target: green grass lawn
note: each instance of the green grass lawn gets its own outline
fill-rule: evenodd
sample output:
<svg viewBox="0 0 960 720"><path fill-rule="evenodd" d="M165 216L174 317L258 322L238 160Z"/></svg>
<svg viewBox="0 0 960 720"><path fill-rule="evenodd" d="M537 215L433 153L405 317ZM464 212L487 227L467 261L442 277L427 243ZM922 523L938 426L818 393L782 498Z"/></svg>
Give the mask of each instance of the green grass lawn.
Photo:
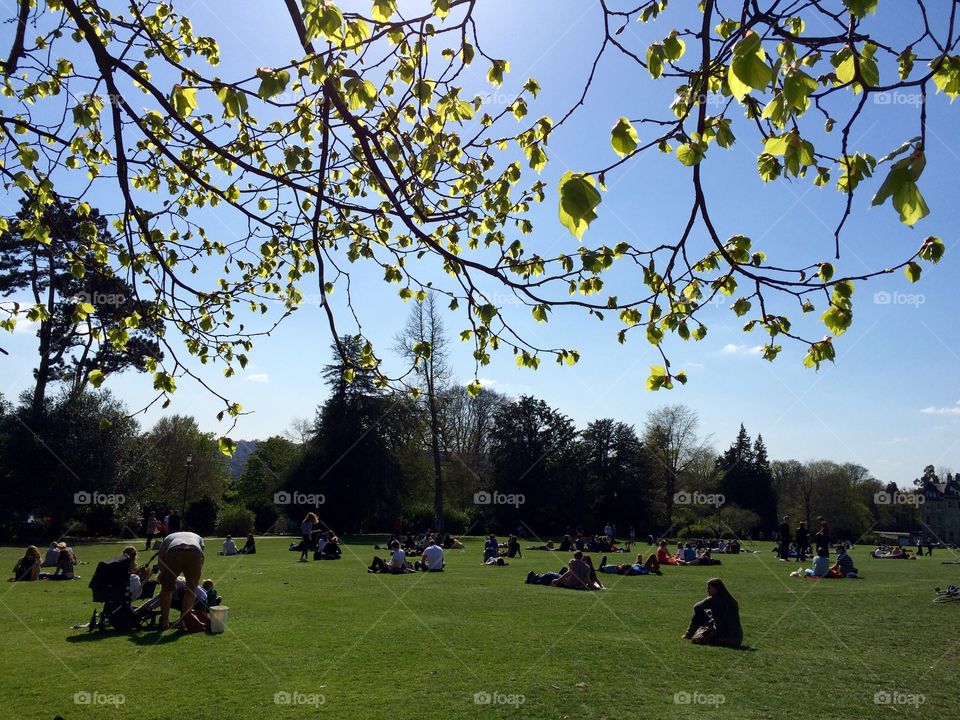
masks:
<svg viewBox="0 0 960 720"><path fill-rule="evenodd" d="M68 582L8 583L0 596L0 718L134 718L141 720L313 717L405 719L492 718L797 718L956 717L960 604L932 604L933 587L960 582L960 566L941 565L948 551L915 561L872 561L860 547L852 555L866 579L807 581L787 576L798 564L778 562L764 542L760 554L723 557L721 567L666 568L663 577L602 576L608 590L590 593L523 585L527 570L557 570L567 555L531 551L504 568L480 566L481 540L468 539L466 551L450 551L445 574L389 576L367 574L375 537L348 540L342 561L297 563L286 539L264 539L253 557L208 557L203 576L212 577L230 609L227 633L213 636L150 631L127 635L70 630L71 624L87 621L93 608L87 582L97 561L118 555L121 545L77 546L83 580ZM748 651L698 646L681 640L693 603L705 596L705 581L716 574L739 600ZM77 693L92 693L98 703L123 695L123 705L77 704ZM0 563L11 569L23 549L0 547Z"/></svg>

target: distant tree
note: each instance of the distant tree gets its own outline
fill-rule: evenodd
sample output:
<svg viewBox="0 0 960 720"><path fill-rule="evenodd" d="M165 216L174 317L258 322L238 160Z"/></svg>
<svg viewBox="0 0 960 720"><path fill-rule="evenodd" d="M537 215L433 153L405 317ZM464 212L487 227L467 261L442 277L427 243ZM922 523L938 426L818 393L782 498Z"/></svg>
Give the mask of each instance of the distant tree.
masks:
<svg viewBox="0 0 960 720"><path fill-rule="evenodd" d="M62 388L58 395L45 397L39 411L33 407L34 395L28 391L23 394L19 405L0 418L0 466L4 482L4 506L8 522L16 523L31 515L51 518L51 532L57 536L74 520L80 520L92 512L99 516L108 513L110 518L99 517L99 527L113 527L114 521L137 525L132 519L144 480L138 424L119 400L106 391L70 393ZM121 494L124 502L113 505L98 501L109 495L118 501Z"/></svg>
<svg viewBox="0 0 960 720"><path fill-rule="evenodd" d="M664 519L668 525L673 522L674 496L680 489L679 482L696 462L707 446L707 441L699 437L697 433L699 418L693 410L683 405L677 404L666 406L648 413L644 430L644 444L649 454L652 471L659 479L665 513Z"/></svg>
<svg viewBox="0 0 960 720"><path fill-rule="evenodd" d="M484 508L501 529L514 530L522 521L539 534L561 531L567 524L578 523L587 499L580 466L577 462L575 441L577 434L571 419L533 396L522 396L515 401L500 407L495 416L491 448L495 487L488 489L506 495L524 495L525 503L518 507L505 504L494 504Z"/></svg>
<svg viewBox="0 0 960 720"><path fill-rule="evenodd" d="M648 456L633 426L607 418L591 422L580 435L583 463L582 470L585 475L586 487L590 498L589 511L595 526L611 521L617 525L621 535L625 535L631 525L640 530L654 530L656 519Z"/></svg>
<svg viewBox="0 0 960 720"><path fill-rule="evenodd" d="M302 447L281 436L273 436L257 443L257 447L249 456L243 472L234 485L240 503L246 505L257 501L268 500L272 502L272 495L283 486L286 475L302 453Z"/></svg>
<svg viewBox="0 0 960 720"><path fill-rule="evenodd" d="M116 242L108 231L106 220L95 208L82 212L57 200L45 209L42 222L50 232L43 244L25 233L32 213L23 199L21 211L4 225L7 229L0 233L0 296L23 300L22 294L29 296L32 306L25 317L38 323L38 364L34 371L33 409L42 407L49 383L64 380L74 395L90 380L97 387L105 375L133 368L142 371L152 362L163 358L157 338L163 322L157 305L139 300L129 282L100 261L97 256L115 251Z"/></svg>
<svg viewBox="0 0 960 720"><path fill-rule="evenodd" d="M444 514L443 507L443 461L442 454L443 434L441 404L452 374L447 352L448 342L434 293L427 293L423 299L418 300L412 308L405 327L396 338L395 348L400 356L411 362L415 388L419 393L418 400L425 408L428 419L427 427L429 431L428 443L433 467L434 483L434 515L438 526L442 526Z"/></svg>
<svg viewBox="0 0 960 720"><path fill-rule="evenodd" d="M206 496L219 501L230 480L228 460L220 450L217 440L213 434L200 431L197 421L191 416L173 415L159 419L150 431L144 435L141 445L144 459L143 471L150 481L144 499L164 501L169 509L175 508L183 512L183 503L189 504Z"/></svg>

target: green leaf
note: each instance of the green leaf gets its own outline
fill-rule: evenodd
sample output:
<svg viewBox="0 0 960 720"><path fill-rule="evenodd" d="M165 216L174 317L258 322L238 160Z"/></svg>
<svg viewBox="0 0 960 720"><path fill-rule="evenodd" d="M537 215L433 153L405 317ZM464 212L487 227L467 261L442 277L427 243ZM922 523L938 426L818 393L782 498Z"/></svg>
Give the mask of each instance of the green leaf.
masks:
<svg viewBox="0 0 960 720"><path fill-rule="evenodd" d="M819 276L824 284L829 283L834 274L834 267L832 263L824 262L819 265L818 277Z"/></svg>
<svg viewBox="0 0 960 720"><path fill-rule="evenodd" d="M224 455L231 458L237 449L237 443L229 438L225 437L220 437L218 440L218 450Z"/></svg>
<svg viewBox="0 0 960 720"><path fill-rule="evenodd" d="M239 92L230 86L225 86L216 93L224 108L223 118L227 119L239 117L247 111L248 105L246 94Z"/></svg>
<svg viewBox="0 0 960 720"><path fill-rule="evenodd" d="M926 239L919 252L919 257L924 260L928 261L935 264L943 257L945 250L944 242L938 237L931 236Z"/></svg>
<svg viewBox="0 0 960 720"><path fill-rule="evenodd" d="M620 157L628 155L634 151L638 145L639 139L635 129L629 120L625 117L621 117L611 132L611 143L613 148Z"/></svg>
<svg viewBox="0 0 960 720"><path fill-rule="evenodd" d="M259 97L266 100L283 93L290 80L290 76L289 72L281 70L275 70L271 68L262 67L257 70L257 76L260 78L261 82L258 92Z"/></svg>
<svg viewBox="0 0 960 720"><path fill-rule="evenodd" d="M769 84L773 77L773 70L767 63L760 36L752 31L747 31L744 36L734 47L732 60L728 70L727 79L732 94L740 101L752 90L764 90Z"/></svg>
<svg viewBox="0 0 960 720"><path fill-rule="evenodd" d="M504 74L510 71L510 63L505 60L493 60L491 67L487 73L487 81L498 87L502 85Z"/></svg>
<svg viewBox="0 0 960 720"><path fill-rule="evenodd" d="M677 149L676 156L679 161L687 167L699 164L705 156L706 152L706 145L701 142L693 142L681 145Z"/></svg>
<svg viewBox="0 0 960 720"><path fill-rule="evenodd" d="M920 278L922 271L921 265L911 261L905 266L904 271L906 277L912 283L916 283Z"/></svg>
<svg viewBox="0 0 960 720"><path fill-rule="evenodd" d="M558 187L560 199L559 208L559 217L562 224L579 240L587 229L589 225L597 216L594 211L599 205L602 199L600 193L594 186L594 181L592 177L569 171L562 176Z"/></svg>
<svg viewBox="0 0 960 720"><path fill-rule="evenodd" d="M393 15L397 12L397 8L395 0L374 0L373 5L372 17L374 21L381 23L387 23Z"/></svg>
<svg viewBox="0 0 960 720"><path fill-rule="evenodd" d="M196 97L197 93L197 88L184 87L178 84L174 86L171 97L171 101L178 116L182 118L189 117L198 106Z"/></svg>
<svg viewBox="0 0 960 720"><path fill-rule="evenodd" d="M868 13L875 13L877 9L878 0L843 0L844 4L852 15L862 19Z"/></svg>
<svg viewBox="0 0 960 720"><path fill-rule="evenodd" d="M96 370L91 371L88 379L90 384L95 388L99 388L105 380L105 376L103 372L98 369L94 369Z"/></svg>

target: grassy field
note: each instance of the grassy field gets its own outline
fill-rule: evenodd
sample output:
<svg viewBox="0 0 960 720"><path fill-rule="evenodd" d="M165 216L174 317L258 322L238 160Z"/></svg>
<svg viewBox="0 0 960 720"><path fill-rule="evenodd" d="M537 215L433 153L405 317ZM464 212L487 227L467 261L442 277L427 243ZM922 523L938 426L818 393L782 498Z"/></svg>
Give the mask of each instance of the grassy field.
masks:
<svg viewBox="0 0 960 720"><path fill-rule="evenodd" d="M777 562L768 543L755 545L762 552L724 558L720 567L666 568L663 577L602 576L609 589L591 594L523 584L527 571L558 570L566 555L531 551L503 568L480 566L481 540L468 539L466 551L450 551L445 574L384 576L366 573L378 536L348 540L342 561L299 563L284 539L261 539L255 557L208 557L203 575L212 577L230 609L227 633L213 636L151 631L128 635L70 630L70 625L88 620L93 606L86 583L96 562L119 554L120 545L79 546L81 581L6 584L0 596L3 641L0 645L0 718L110 718L219 720L298 717L421 719L476 718L797 718L956 717L960 604L932 604L933 588L960 581L960 566L942 565L949 552L914 561L873 561L859 547L852 555L866 579L807 581L787 576L798 565ZM681 640L693 603L705 596L705 580L719 575L740 602L747 650L698 647ZM11 569L23 549L0 547L0 563Z"/></svg>

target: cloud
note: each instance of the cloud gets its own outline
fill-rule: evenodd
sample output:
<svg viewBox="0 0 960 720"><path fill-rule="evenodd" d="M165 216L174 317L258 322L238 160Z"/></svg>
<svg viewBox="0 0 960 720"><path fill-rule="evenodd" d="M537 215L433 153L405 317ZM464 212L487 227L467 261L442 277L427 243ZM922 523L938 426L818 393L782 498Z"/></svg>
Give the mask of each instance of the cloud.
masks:
<svg viewBox="0 0 960 720"><path fill-rule="evenodd" d="M478 383L483 387L489 387L494 385L498 382L496 380L488 378L478 378Z"/></svg>
<svg viewBox="0 0 960 720"><path fill-rule="evenodd" d="M924 414L943 415L960 415L960 401L958 401L953 406L943 407L930 406L919 411Z"/></svg>
<svg viewBox="0 0 960 720"><path fill-rule="evenodd" d="M252 382L261 383L265 383L269 382L269 375L265 373L259 373L246 376L246 380Z"/></svg>
<svg viewBox="0 0 960 720"><path fill-rule="evenodd" d="M764 347L759 345L751 347L744 345L738 345L730 343L723 346L722 351L724 354L735 355L758 355L762 353Z"/></svg>
<svg viewBox="0 0 960 720"><path fill-rule="evenodd" d="M39 327L40 323L36 321L30 321L25 318L21 317L16 320L14 332L19 333L32 334L36 332Z"/></svg>

